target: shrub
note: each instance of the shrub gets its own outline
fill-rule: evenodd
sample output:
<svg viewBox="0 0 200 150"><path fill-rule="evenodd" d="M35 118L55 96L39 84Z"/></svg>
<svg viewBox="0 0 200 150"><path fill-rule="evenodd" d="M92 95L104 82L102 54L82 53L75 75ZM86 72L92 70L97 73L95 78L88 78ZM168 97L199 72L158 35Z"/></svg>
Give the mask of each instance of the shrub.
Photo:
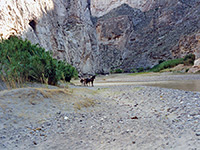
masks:
<svg viewBox="0 0 200 150"><path fill-rule="evenodd" d="M136 73L138 71L134 68L130 70L130 73Z"/></svg>
<svg viewBox="0 0 200 150"><path fill-rule="evenodd" d="M143 72L145 69L142 67L138 68L137 67L137 72Z"/></svg>
<svg viewBox="0 0 200 150"><path fill-rule="evenodd" d="M159 63L160 64L165 61L163 60L159 60L158 64Z"/></svg>
<svg viewBox="0 0 200 150"><path fill-rule="evenodd" d="M125 72L121 69L116 69L115 68L114 73L122 73Z"/></svg>
<svg viewBox="0 0 200 150"><path fill-rule="evenodd" d="M193 54L189 54L187 55L183 58L184 62L184 65L194 65L195 57L195 55Z"/></svg>
<svg viewBox="0 0 200 150"><path fill-rule="evenodd" d="M113 69L115 70L111 69L110 72L111 73L123 73L124 71L123 70L118 68L119 69Z"/></svg>
<svg viewBox="0 0 200 150"><path fill-rule="evenodd" d="M46 82L52 85L56 85L59 80L63 79L67 81L70 81L72 77L76 77L78 73L77 72L75 68L70 65L65 63L66 62L56 60L51 56L50 52L47 52L36 44L36 45L31 44L30 41L26 40L25 41L15 36L13 36L6 40L2 40L0 43L0 73L2 77L4 77L8 78L12 77L13 80L17 81L21 80L22 81L33 81L45 83Z"/></svg>
<svg viewBox="0 0 200 150"><path fill-rule="evenodd" d="M158 72L164 69L175 67L176 65L184 63L183 62L183 58L179 58L181 59L176 59L165 61L159 64L154 66L154 67L149 70L153 72Z"/></svg>
<svg viewBox="0 0 200 150"><path fill-rule="evenodd" d="M164 69L171 68L177 66L179 64L189 65L193 65L194 64L195 56L194 54L189 54L187 55L183 58L176 59L165 61L159 64L154 66L154 67L149 70L153 72L158 72Z"/></svg>
<svg viewBox="0 0 200 150"><path fill-rule="evenodd" d="M144 67L141 67L137 68L136 69L134 68L130 70L130 73L136 73L145 72L149 71L150 67L142 68Z"/></svg>
<svg viewBox="0 0 200 150"><path fill-rule="evenodd" d="M149 66L144 69L147 71L149 71L151 68Z"/></svg>

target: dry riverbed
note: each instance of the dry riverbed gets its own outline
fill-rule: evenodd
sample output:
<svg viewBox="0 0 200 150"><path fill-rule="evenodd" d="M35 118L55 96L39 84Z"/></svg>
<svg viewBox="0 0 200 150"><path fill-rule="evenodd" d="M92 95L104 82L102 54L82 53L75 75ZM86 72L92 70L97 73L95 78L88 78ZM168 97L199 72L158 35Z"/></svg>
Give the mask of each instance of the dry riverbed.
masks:
<svg viewBox="0 0 200 150"><path fill-rule="evenodd" d="M139 83L144 82L169 81L182 80L200 80L200 75L180 75L158 74L146 74L137 76L123 75L117 75L98 77L95 82L95 87L82 87L77 81L73 81L75 86L70 85L69 88L47 87L35 87L10 90L5 90L0 92L0 149L11 150L33 149L42 150L78 150L76 149L85 150L104 149L109 150L113 149L136 150L170 149L175 150L198 150L200 146L200 93L175 89L170 89L148 86Z"/></svg>

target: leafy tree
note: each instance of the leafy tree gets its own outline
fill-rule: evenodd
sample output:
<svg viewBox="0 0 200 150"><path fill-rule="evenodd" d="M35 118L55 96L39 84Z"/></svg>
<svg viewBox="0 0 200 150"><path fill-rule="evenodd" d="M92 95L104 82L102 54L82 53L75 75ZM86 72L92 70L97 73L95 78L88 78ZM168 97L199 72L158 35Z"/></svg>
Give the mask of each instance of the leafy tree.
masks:
<svg viewBox="0 0 200 150"><path fill-rule="evenodd" d="M25 81L29 81L44 82L44 80L48 81L48 84L55 85L57 84L59 80L65 80L69 82L70 81L72 77L77 77L77 72L75 68L69 64L68 64L63 61L59 61L53 58L50 52L46 52L45 49L37 45L31 44L31 42L27 40L23 40L20 38L15 36L11 36L9 39L5 40L2 39L0 43L0 75L7 78L10 77L17 82L19 79L23 79Z"/></svg>

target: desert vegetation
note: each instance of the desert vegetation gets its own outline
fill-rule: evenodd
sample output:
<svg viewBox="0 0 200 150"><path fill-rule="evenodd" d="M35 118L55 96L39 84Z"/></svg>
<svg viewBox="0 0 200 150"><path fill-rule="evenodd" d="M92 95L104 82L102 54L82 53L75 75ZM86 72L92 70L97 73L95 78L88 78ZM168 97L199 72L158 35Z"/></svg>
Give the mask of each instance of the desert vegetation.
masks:
<svg viewBox="0 0 200 150"><path fill-rule="evenodd" d="M162 62L157 65L156 65L148 71L152 72L158 72L165 69L174 67L180 64L183 64L189 66L194 64L195 56L194 54L189 54L187 55L183 58L174 59L165 61Z"/></svg>
<svg viewBox="0 0 200 150"><path fill-rule="evenodd" d="M111 69L110 72L111 74L116 73L124 73L124 70L119 68L115 69Z"/></svg>
<svg viewBox="0 0 200 150"><path fill-rule="evenodd" d="M77 72L75 68L69 64L66 63L66 62L55 59L54 59L49 51L45 51L45 49L36 44L31 44L31 42L27 40L23 40L20 38L15 36L11 36L10 38L5 40L3 38L0 43L0 72L1 80L2 80L9 86L13 87L16 83L21 84L27 81L31 81L35 82L44 83L52 85L56 85L60 80L64 80L68 82L74 77L77 77Z"/></svg>
<svg viewBox="0 0 200 150"><path fill-rule="evenodd" d="M184 64L182 65L189 67L187 68L191 68L188 66L190 66L194 65L195 55L193 54L189 54L185 56L186 57L174 59L163 61L165 60L161 60L160 59L159 64L156 65L151 68L149 67L145 68L139 67L141 68L134 68L129 71L133 74L129 74L131 75L135 75L147 73L152 72L159 72L172 70L169 68L172 68L180 64ZM185 69L187 70L186 72L190 69Z"/></svg>

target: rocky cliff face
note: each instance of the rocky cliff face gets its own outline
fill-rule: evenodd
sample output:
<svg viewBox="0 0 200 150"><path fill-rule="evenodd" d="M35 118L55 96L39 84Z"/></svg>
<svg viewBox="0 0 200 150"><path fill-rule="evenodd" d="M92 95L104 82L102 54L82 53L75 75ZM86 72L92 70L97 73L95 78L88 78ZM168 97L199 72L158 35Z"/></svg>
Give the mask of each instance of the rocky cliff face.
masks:
<svg viewBox="0 0 200 150"><path fill-rule="evenodd" d="M97 55L99 55L96 38L96 32L90 19L90 2L87 0L45 0L47 1L39 0L19 0L13 1L10 0L6 1L1 1L0 6L0 33L3 38L7 38L11 35L17 35L21 36L30 40L34 43L38 43L47 50L52 51L55 58L62 59L73 65L80 71L84 73L93 73L99 69L98 64Z"/></svg>
<svg viewBox="0 0 200 150"><path fill-rule="evenodd" d="M122 5L123 4L128 4L130 7L140 9L142 11L146 11L150 10L154 3L154 0L91 0L91 12L93 16L100 17L106 14L110 11Z"/></svg>
<svg viewBox="0 0 200 150"><path fill-rule="evenodd" d="M134 68L144 67L151 67L159 62L159 60L164 60L172 58L182 57L189 53L195 53L198 59L200 52L200 43L199 39L200 25L200 5L199 0L186 1L182 0L157 0L147 9L141 9L130 7L134 4L131 3L123 4L113 9L108 13L104 15L97 18L96 24L97 36L98 34L99 47L102 54L101 64L105 70L108 69L121 68L125 70L125 71L129 71Z"/></svg>
<svg viewBox="0 0 200 150"><path fill-rule="evenodd" d="M195 53L196 57L200 58L200 9L200 0L112 0L24 0L19 0L13 1L9 0L0 2L0 36L7 38L13 34L21 36L30 40L34 43L38 43L47 50L52 51L55 58L62 59L75 66L80 72L92 74L96 72L101 73L105 73L110 71L110 69L121 68L129 72L132 68L146 67L150 67L156 64L160 61L172 58L181 57L189 53Z"/></svg>

